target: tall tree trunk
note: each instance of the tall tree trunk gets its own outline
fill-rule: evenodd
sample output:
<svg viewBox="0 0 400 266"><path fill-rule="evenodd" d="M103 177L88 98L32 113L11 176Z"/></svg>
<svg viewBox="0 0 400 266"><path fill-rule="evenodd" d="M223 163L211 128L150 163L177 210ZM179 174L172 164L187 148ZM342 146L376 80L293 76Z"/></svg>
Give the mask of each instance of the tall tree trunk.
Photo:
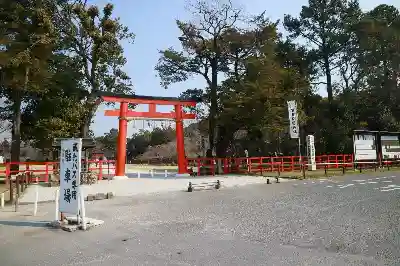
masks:
<svg viewBox="0 0 400 266"><path fill-rule="evenodd" d="M218 129L218 139L216 145L216 157L219 158L226 158L227 156L227 150L233 139L234 130L225 126L219 126ZM221 174L224 172L223 169L223 164L224 164L223 160L219 160L218 159L217 164L218 173Z"/></svg>
<svg viewBox="0 0 400 266"><path fill-rule="evenodd" d="M218 75L218 69L217 71L218 64L217 59L213 59L211 63L211 67L212 75L210 93L210 99L211 105L210 103L209 122L209 148L212 152L213 151L215 146L215 139L216 123L217 101L217 97Z"/></svg>
<svg viewBox="0 0 400 266"><path fill-rule="evenodd" d="M327 88L328 100L330 105L332 104L333 100L333 92L332 81L331 70L330 66L329 57L328 56L324 56L324 66L326 78Z"/></svg>
<svg viewBox="0 0 400 266"><path fill-rule="evenodd" d="M93 117L91 114L89 114L83 119L82 124L80 130L80 134L81 138L87 138L89 135L91 121Z"/></svg>
<svg viewBox="0 0 400 266"><path fill-rule="evenodd" d="M219 126L218 131L218 140L216 144L216 155L219 159L220 158L226 157L227 153L227 150L229 146L230 142L233 138L233 132L234 131L230 130L224 126Z"/></svg>
<svg viewBox="0 0 400 266"><path fill-rule="evenodd" d="M20 154L21 136L20 132L21 120L21 99L20 92L21 91L17 90L15 91L13 106L13 115L12 132L11 153L11 161L14 162L19 162L20 160ZM14 172L19 170L19 165L17 164L13 164L11 168Z"/></svg>
<svg viewBox="0 0 400 266"><path fill-rule="evenodd" d="M20 162L20 156L21 134L21 116L22 92L19 88L12 91L13 95L13 109L12 107L13 113L12 133L11 154L11 162ZM24 86L22 90L27 91L28 87L30 67L26 67L25 69ZM16 164L11 166L11 170L15 171L19 171L19 166L20 165Z"/></svg>
<svg viewBox="0 0 400 266"><path fill-rule="evenodd" d="M83 119L80 130L80 137L83 138L88 138L89 136L90 130L90 126L93 118L97 109L98 105L95 100L95 96L89 96L88 103L87 102L88 108L87 106L88 110L86 115Z"/></svg>

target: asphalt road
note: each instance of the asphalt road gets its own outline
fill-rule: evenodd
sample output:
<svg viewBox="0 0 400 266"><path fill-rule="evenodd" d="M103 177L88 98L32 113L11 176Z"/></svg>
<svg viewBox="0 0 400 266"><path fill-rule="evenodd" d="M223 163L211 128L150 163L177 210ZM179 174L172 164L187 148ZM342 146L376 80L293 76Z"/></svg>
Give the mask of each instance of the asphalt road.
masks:
<svg viewBox="0 0 400 266"><path fill-rule="evenodd" d="M126 198L116 198L112 200L93 202L87 205L88 216L105 220L105 224L86 232L69 233L44 228L44 223L39 222L33 223L30 216L18 217L18 223L12 213L0 213L0 266L45 265L113 265L238 265L242 266L253 265L400 265L400 174L380 173L373 176L351 176L332 180L306 180L267 185L257 185L212 191L186 193L182 192ZM42 216L34 219L46 221L52 217L52 204L40 206Z"/></svg>

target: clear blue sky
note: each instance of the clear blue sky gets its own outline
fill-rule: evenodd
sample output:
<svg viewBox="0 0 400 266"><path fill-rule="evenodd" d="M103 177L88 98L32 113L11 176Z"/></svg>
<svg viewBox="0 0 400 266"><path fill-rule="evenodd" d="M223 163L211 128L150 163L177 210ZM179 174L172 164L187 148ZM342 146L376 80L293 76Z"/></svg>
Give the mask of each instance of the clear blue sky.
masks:
<svg viewBox="0 0 400 266"><path fill-rule="evenodd" d="M115 6L115 15L120 17L122 22L129 27L136 36L134 44L128 44L124 45L125 55L128 61L125 69L132 79L134 86L135 93L141 95L164 96L177 96L182 92L189 88L202 87L202 83L199 79L177 84L166 90L159 85L159 80L154 69L159 57L158 50L167 48L171 46L179 49L179 42L177 39L180 35L175 23L175 19L185 20L190 19L190 14L185 8L185 0L149 0L145 1L123 0L106 1L104 0L92 0L91 2L101 6L111 1ZM302 6L307 4L308 0L233 0L236 5L242 7L246 13L257 14L265 10L271 20L283 19L284 14L298 15ZM113 128L118 128L117 117L104 117L104 110L111 107L101 106L96 115L94 122L91 127L96 136L101 135ZM368 10L379 4L390 4L400 8L400 0L360 0L361 8ZM133 125L129 123L128 130L129 135L133 133Z"/></svg>

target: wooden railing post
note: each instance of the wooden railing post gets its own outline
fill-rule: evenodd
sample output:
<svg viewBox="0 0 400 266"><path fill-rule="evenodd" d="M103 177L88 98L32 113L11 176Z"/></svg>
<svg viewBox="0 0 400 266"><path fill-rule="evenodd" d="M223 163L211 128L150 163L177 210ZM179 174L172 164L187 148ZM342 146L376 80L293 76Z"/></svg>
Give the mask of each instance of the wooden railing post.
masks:
<svg viewBox="0 0 400 266"><path fill-rule="evenodd" d="M45 163L45 181L46 183L49 182L49 165L46 161Z"/></svg>
<svg viewBox="0 0 400 266"><path fill-rule="evenodd" d="M102 168L103 164L103 160L100 160L99 163L99 171L98 180L102 180L103 178L103 166Z"/></svg>
<svg viewBox="0 0 400 266"><path fill-rule="evenodd" d="M8 162L7 161L5 165L6 169L5 170L6 174L5 172L6 178L6 184L8 184L11 180L11 173L10 169L11 171L10 163Z"/></svg>

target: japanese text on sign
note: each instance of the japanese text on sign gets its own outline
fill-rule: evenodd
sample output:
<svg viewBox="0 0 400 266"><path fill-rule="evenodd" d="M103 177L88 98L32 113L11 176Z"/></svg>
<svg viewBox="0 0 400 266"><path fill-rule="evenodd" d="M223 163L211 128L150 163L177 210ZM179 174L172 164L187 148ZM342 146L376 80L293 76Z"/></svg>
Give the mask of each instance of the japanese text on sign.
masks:
<svg viewBox="0 0 400 266"><path fill-rule="evenodd" d="M296 101L288 101L287 104L288 104L289 122L290 130L290 134L291 138L299 138L299 126L298 121L297 106Z"/></svg>
<svg viewBox="0 0 400 266"><path fill-rule="evenodd" d="M59 200L60 212L72 214L79 214L79 190L80 182L81 160L81 155L82 139L67 139L61 141L60 173L60 196Z"/></svg>
<svg viewBox="0 0 400 266"><path fill-rule="evenodd" d="M313 135L312 135L308 135L306 139L307 143L307 153L309 168L309 170L316 170L315 150L314 137Z"/></svg>

